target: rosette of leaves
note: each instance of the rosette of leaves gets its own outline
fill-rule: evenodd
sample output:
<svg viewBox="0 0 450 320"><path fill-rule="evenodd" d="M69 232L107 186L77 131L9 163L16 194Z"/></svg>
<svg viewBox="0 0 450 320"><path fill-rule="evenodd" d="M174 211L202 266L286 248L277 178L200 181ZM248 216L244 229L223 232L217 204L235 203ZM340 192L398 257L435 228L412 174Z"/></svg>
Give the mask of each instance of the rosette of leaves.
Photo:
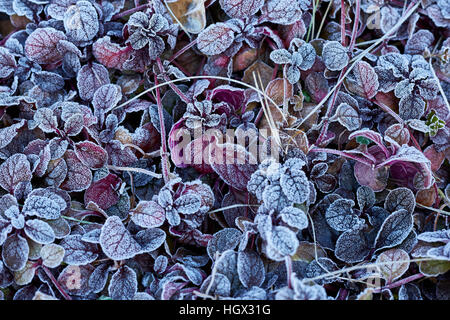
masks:
<svg viewBox="0 0 450 320"><path fill-rule="evenodd" d="M284 69L284 75L292 85L298 82L300 78L301 70L306 71L312 67L316 58L316 51L312 45L298 38L294 38L290 43L289 50L283 49L278 49L271 52L270 55L271 60L276 63L281 65L285 65Z"/></svg>
<svg viewBox="0 0 450 320"><path fill-rule="evenodd" d="M39 245L51 244L56 239L56 235L51 223L60 219L62 211L66 209L67 204L65 199L48 189L35 189L28 194L21 208L15 196L8 194L0 198L0 245L2 245L2 258L5 265L12 271L18 271L23 269L28 261L30 250L30 241Z"/></svg>
<svg viewBox="0 0 450 320"><path fill-rule="evenodd" d="M298 240L295 234L300 230L305 229L308 225L308 220L304 211L293 204L302 204L307 201L310 193L310 184L302 168L306 164L301 158L290 158L283 164L278 163L272 159L266 160L261 164L258 170L253 173L247 187L249 192L253 193L262 203L254 220L256 226L260 235L264 241L264 250L266 255L270 258L274 260L280 261L286 256L294 254L298 246Z"/></svg>
<svg viewBox="0 0 450 320"><path fill-rule="evenodd" d="M142 49L148 45L148 51L150 59L154 60L162 54L165 49L165 43L162 37L168 34L171 30L168 20L162 15L158 13L153 13L149 18L149 15L143 12L136 12L130 16L127 24L130 35L127 41L132 47L134 50L138 50Z"/></svg>
<svg viewBox="0 0 450 320"><path fill-rule="evenodd" d="M405 120L412 119L420 119L424 113L426 101L435 99L439 89L428 64L423 57L417 55L413 56L396 53L389 53L379 57L375 69L378 75L379 89L383 92L389 92L393 90L396 97L400 99L399 104L399 114L401 118Z"/></svg>
<svg viewBox="0 0 450 320"><path fill-rule="evenodd" d="M269 36L276 42L279 47L282 47L281 39L267 26L261 26L262 23L269 22L276 24L287 25L291 24L301 19L301 10L297 1L280 0L270 0L266 2L260 0L256 1L250 0L222 0L221 3L222 8L231 19L224 22L218 22L209 26L200 33L197 39L197 45L199 50L206 55L210 56L225 53L229 56L234 56L242 46L244 41L252 48L256 48L263 35ZM258 18L254 15L261 10L261 14Z"/></svg>
<svg viewBox="0 0 450 320"><path fill-rule="evenodd" d="M186 111L184 114L186 128L187 127L190 129L195 129L200 127L205 128L212 128L218 126L220 122L224 120L226 122L227 118L225 114L218 115L214 113L215 105L214 107L212 101L208 100L202 101L196 101L187 104Z"/></svg>

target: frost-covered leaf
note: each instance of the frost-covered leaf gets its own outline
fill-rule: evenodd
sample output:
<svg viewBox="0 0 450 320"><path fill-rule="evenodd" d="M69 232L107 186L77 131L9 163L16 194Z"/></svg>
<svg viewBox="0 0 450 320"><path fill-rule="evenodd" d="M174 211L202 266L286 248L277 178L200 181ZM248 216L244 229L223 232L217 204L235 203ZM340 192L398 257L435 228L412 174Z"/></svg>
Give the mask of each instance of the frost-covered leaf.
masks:
<svg viewBox="0 0 450 320"><path fill-rule="evenodd" d="M287 64L291 62L292 55L288 50L284 49L275 49L277 50L273 50L270 54L270 59L277 64Z"/></svg>
<svg viewBox="0 0 450 320"><path fill-rule="evenodd" d="M377 94L379 86L378 77L374 69L371 65L366 62L362 61L358 61L352 71L351 76L347 78L347 88L352 92L358 95L367 99L371 99Z"/></svg>
<svg viewBox="0 0 450 320"><path fill-rule="evenodd" d="M430 31L425 29L420 29L422 30L419 30L410 37L407 42L405 46L405 53L412 54L421 54L423 53L425 49L430 48L434 40L434 36L433 35Z"/></svg>
<svg viewBox="0 0 450 320"><path fill-rule="evenodd" d="M423 300L422 295L420 290L415 284L411 283L406 283L400 287L398 294L398 299L401 300Z"/></svg>
<svg viewBox="0 0 450 320"><path fill-rule="evenodd" d="M65 133L69 136L75 136L79 134L83 128L84 126L84 120L82 115L80 114L76 114L72 116L65 122L64 127L64 129Z"/></svg>
<svg viewBox="0 0 450 320"><path fill-rule="evenodd" d="M6 78L14 72L17 66L16 61L13 55L6 48L2 47L0 47L0 78Z"/></svg>
<svg viewBox="0 0 450 320"><path fill-rule="evenodd" d="M404 56L398 53L389 53L384 55L383 55L378 59L377 64L379 66L385 69L389 69L392 70L394 76L399 77L407 77L408 75L409 67L409 63L408 59Z"/></svg>
<svg viewBox="0 0 450 320"><path fill-rule="evenodd" d="M332 71L339 71L343 69L348 63L349 59L346 48L342 46L340 42L336 41L328 41L323 47L322 55L325 64L328 69Z"/></svg>
<svg viewBox="0 0 450 320"><path fill-rule="evenodd" d="M357 111L347 103L342 103L337 107L336 111L336 115L335 115L340 124L347 128L349 131L353 131L359 129L362 123L362 121Z"/></svg>
<svg viewBox="0 0 450 320"><path fill-rule="evenodd" d="M137 254L141 252L142 248L132 237L128 230L124 226L120 218L116 216L112 216L107 219L102 228L100 239L100 244L102 248L104 253L110 258L114 260L123 260L128 259L133 257Z"/></svg>
<svg viewBox="0 0 450 320"><path fill-rule="evenodd" d="M205 279L201 287L200 288L200 292L202 292L206 293L206 290L209 288L208 294L212 295L216 295L224 297L228 297L230 294L231 286L230 282L226 276L220 273L216 273L215 277L209 276ZM215 281L212 283L211 285L211 281Z"/></svg>
<svg viewBox="0 0 450 320"><path fill-rule="evenodd" d="M57 126L58 127L56 115L55 117L52 109L48 108L39 108L34 115L34 120L38 125L41 130L47 133L55 132L53 131L57 130Z"/></svg>
<svg viewBox="0 0 450 320"><path fill-rule="evenodd" d="M93 96L92 103L94 107L94 115L100 119L100 124L103 124L105 114L107 113L116 107L118 103L122 98L121 87L117 85L113 84L105 84L96 90Z"/></svg>
<svg viewBox="0 0 450 320"><path fill-rule="evenodd" d="M43 246L40 253L41 255L43 265L50 268L54 268L59 266L62 262L65 255L65 250L62 246L55 244L48 244L44 246Z"/></svg>
<svg viewBox="0 0 450 320"><path fill-rule="evenodd" d="M360 209L362 210L370 208L375 204L376 200L374 191L369 187L365 186L362 186L357 189L357 201Z"/></svg>
<svg viewBox="0 0 450 320"><path fill-rule="evenodd" d="M7 160L0 165L0 186L4 189L11 193L12 193L17 185L21 182L31 181L32 175L29 161L28 161L26 156L23 154L15 154L10 156Z"/></svg>
<svg viewBox="0 0 450 320"><path fill-rule="evenodd" d="M157 249L158 248L163 244L166 239L166 233L162 230L158 228L148 228L150 229L143 230L137 233L135 238L137 242L141 245L143 251L147 252L151 252Z"/></svg>
<svg viewBox="0 0 450 320"><path fill-rule="evenodd" d="M191 194L186 194L181 196L174 201L174 206L177 208L178 212L188 215L196 213L200 209L201 205L201 198L197 195L193 193L189 193Z"/></svg>
<svg viewBox="0 0 450 320"><path fill-rule="evenodd" d="M307 178L305 174L302 170L289 169L282 173L280 179L280 184L283 191L287 198L292 201L296 203L302 203L306 201L309 197L310 192L309 185Z"/></svg>
<svg viewBox="0 0 450 320"><path fill-rule="evenodd" d="M25 53L28 58L33 61L39 64L44 64L55 63L62 60L63 56L61 54L57 49L57 46L60 40L66 40L66 35L62 32L50 27L44 28L39 28L33 31L30 35L26 40L25 45Z"/></svg>
<svg viewBox="0 0 450 320"><path fill-rule="evenodd" d="M419 119L423 115L425 108L425 102L420 95L412 94L407 94L400 99L399 106L399 113L400 117L404 120L415 119Z"/></svg>
<svg viewBox="0 0 450 320"><path fill-rule="evenodd" d="M275 226L271 232L271 236L269 242L279 253L286 256L290 256L294 254L298 248L299 242L297 238L295 233L287 227L279 226Z"/></svg>
<svg viewBox="0 0 450 320"><path fill-rule="evenodd" d="M402 209L404 209L413 214L416 202L414 194L410 189L404 187L400 187L390 191L385 200L384 204L384 208L389 211L392 212Z"/></svg>
<svg viewBox="0 0 450 320"><path fill-rule="evenodd" d="M79 266L71 265L64 268L59 275L57 279L61 286L68 294L79 296L86 296L90 291L88 284L89 278L94 268L90 264Z"/></svg>
<svg viewBox="0 0 450 320"><path fill-rule="evenodd" d="M131 218L133 222L142 227L147 228L152 228L161 226L164 222L165 218L165 213L164 209L159 204L154 201L140 201L136 207L131 212Z"/></svg>
<svg viewBox="0 0 450 320"><path fill-rule="evenodd" d="M209 162L216 173L229 185L238 190L245 190L253 172L257 170L256 160L255 157L242 146L233 144L225 143L226 144L214 146L209 158Z"/></svg>
<svg viewBox="0 0 450 320"><path fill-rule="evenodd" d="M214 266L217 272L226 276L230 282L231 288L232 291L237 288L242 286L237 272L237 257L238 253L233 250L225 250L220 256L220 258L215 261Z"/></svg>
<svg viewBox="0 0 450 320"><path fill-rule="evenodd" d="M96 59L101 63L108 68L115 68L120 70L124 68L124 64L130 57L130 52L128 51L126 46L122 47L118 44L111 42L111 38L108 36L99 39L94 43L92 47L93 53Z"/></svg>
<svg viewBox="0 0 450 320"><path fill-rule="evenodd" d="M280 216L283 221L290 226L301 230L306 228L308 225L308 219L306 215L301 209L294 207L286 207L280 212Z"/></svg>
<svg viewBox="0 0 450 320"><path fill-rule="evenodd" d="M77 85L79 92L80 98L84 100L91 100L93 97L97 89L106 84L110 82L108 70L103 66L97 63L93 63L84 65L80 70L77 75Z"/></svg>
<svg viewBox="0 0 450 320"><path fill-rule="evenodd" d="M2 247L2 258L4 263L10 270L14 271L18 271L24 268L28 259L29 247L27 241L21 236L17 234L13 234L7 238Z"/></svg>
<svg viewBox="0 0 450 320"><path fill-rule="evenodd" d="M389 283L390 283L399 278L408 270L410 262L409 255L404 250L398 249L391 249L381 253L377 258L376 262L379 269L383 278Z"/></svg>
<svg viewBox="0 0 450 320"><path fill-rule="evenodd" d="M245 18L250 16L254 14L259 11L259 9L264 5L264 0L220 0L219 2L222 9L229 16L233 18Z"/></svg>
<svg viewBox="0 0 450 320"><path fill-rule="evenodd" d="M108 288L108 292L110 296L113 300L132 300L137 292L137 285L138 287L137 277L135 271L129 267L125 265L116 271L111 278L111 280Z"/></svg>
<svg viewBox="0 0 450 320"><path fill-rule="evenodd" d="M97 259L99 251L97 245L88 242L82 241L82 235L69 235L62 240L60 244L65 250L65 255L63 261L70 265L85 265L94 261Z"/></svg>
<svg viewBox="0 0 450 320"><path fill-rule="evenodd" d="M32 281L35 275L37 267L34 261L27 261L27 262L24 268L15 272L14 273L14 280L16 284L20 286L24 286L30 284Z"/></svg>
<svg viewBox="0 0 450 320"><path fill-rule="evenodd" d="M265 273L264 264L262 260L256 252L252 251L242 251L238 253L237 268L238 273L240 281L246 288L250 288L254 286L260 287L263 282L265 278Z"/></svg>
<svg viewBox="0 0 450 320"><path fill-rule="evenodd" d="M223 23L216 23L208 27L200 33L197 39L197 45L199 50L206 55L214 55L219 54L223 52L229 47L230 47L234 40L234 32L227 24Z"/></svg>
<svg viewBox="0 0 450 320"><path fill-rule="evenodd" d="M26 235L31 239L36 242L42 244L47 244L52 243L55 239L55 235L53 230L48 223L37 219L27 220L24 230Z"/></svg>
<svg viewBox="0 0 450 320"><path fill-rule="evenodd" d="M99 265L98 265L92 273L89 278L88 283L91 290L95 293L97 293L103 290L107 282L109 273L110 265L107 263L103 263Z"/></svg>
<svg viewBox="0 0 450 320"><path fill-rule="evenodd" d="M221 253L227 250L233 250L240 242L242 237L242 233L238 229L232 228L224 228L213 235L213 237L208 243L207 252L211 259L215 259L216 252L220 254Z"/></svg>
<svg viewBox="0 0 450 320"><path fill-rule="evenodd" d="M354 230L349 230L341 234L341 235L336 242L336 246L335 253L336 257L341 260L348 263L355 263L363 261L370 251L370 245L368 244L363 231L356 229L352 229Z"/></svg>
<svg viewBox="0 0 450 320"><path fill-rule="evenodd" d="M375 247L378 249L387 248L391 248L400 244L407 238L411 231L413 227L413 218L411 213L403 209L401 209L388 216L382 225L379 231L375 240Z"/></svg>
<svg viewBox="0 0 450 320"><path fill-rule="evenodd" d="M310 278L320 277L328 273L338 270L337 266L331 259L324 257L320 257L316 260L312 260L306 267L305 272L305 277ZM326 277L315 281L316 283L321 285L333 282L337 280L332 276L329 277Z"/></svg>
<svg viewBox="0 0 450 320"><path fill-rule="evenodd" d="M0 129L0 149L4 148L10 144L17 135L18 134L18 130L24 126L25 122L25 120L21 120L21 121L10 126L7 126Z"/></svg>
<svg viewBox="0 0 450 320"><path fill-rule="evenodd" d="M353 228L357 227L362 222L354 212L352 208L355 204L353 200L345 199L338 199L332 203L326 211L325 216L328 223L332 228L338 231L346 231Z"/></svg>
<svg viewBox="0 0 450 320"><path fill-rule="evenodd" d="M22 211L25 214L33 216L34 215L40 218L47 219L56 219L60 217L61 208L60 208L59 204L52 200L46 197L36 196L32 196L27 198L24 204Z"/></svg>
<svg viewBox="0 0 450 320"><path fill-rule="evenodd" d="M108 155L106 151L100 146L92 142L88 141L82 141L84 142L79 142L75 144L75 153L78 158L82 163L90 168L98 169L104 166L108 161Z"/></svg>
<svg viewBox="0 0 450 320"><path fill-rule="evenodd" d="M262 21L267 21L273 23L284 25L290 25L301 19L301 15L302 13L298 1L280 0L268 0L265 4L261 9L262 17Z"/></svg>
<svg viewBox="0 0 450 320"><path fill-rule="evenodd" d="M67 35L69 39L78 42L83 42L91 40L95 37L99 30L99 21L97 13L94 6L90 2L82 0L84 1L79 1L75 4L69 7L68 8L64 15L64 26Z"/></svg>
<svg viewBox="0 0 450 320"><path fill-rule="evenodd" d="M65 162L67 166L67 175L65 181L61 185L61 189L68 191L82 191L88 188L91 183L92 178L92 174L91 170L80 161L76 155L74 151L70 150L66 152L65 158Z"/></svg>
<svg viewBox="0 0 450 320"><path fill-rule="evenodd" d="M65 84L64 79L61 75L58 74L53 72L43 71L38 71L40 72L35 72L32 76L31 80L43 90L47 92L52 93L60 91L63 89ZM39 108L38 111L40 110Z"/></svg>
<svg viewBox="0 0 450 320"><path fill-rule="evenodd" d="M286 207L291 205L292 203L285 195L282 191L281 185L277 184L273 184L266 187L265 187L264 191L262 195L262 199L264 203L267 208L276 210L278 212L282 210Z"/></svg>

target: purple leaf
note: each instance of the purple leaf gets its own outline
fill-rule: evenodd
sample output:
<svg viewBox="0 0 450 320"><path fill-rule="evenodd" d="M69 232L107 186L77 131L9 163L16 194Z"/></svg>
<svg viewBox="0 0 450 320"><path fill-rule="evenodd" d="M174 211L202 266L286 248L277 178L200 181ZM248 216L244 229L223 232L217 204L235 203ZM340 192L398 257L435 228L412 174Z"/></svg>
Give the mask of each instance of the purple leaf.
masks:
<svg viewBox="0 0 450 320"><path fill-rule="evenodd" d="M57 49L57 45L60 40L66 40L66 37L64 33L53 28L48 27L46 28L39 28L32 32L26 40L25 45L25 54L30 60L40 64L46 64L55 63L62 60L63 57Z"/></svg>
<svg viewBox="0 0 450 320"><path fill-rule="evenodd" d="M129 267L125 265L116 271L111 278L111 280L108 288L108 292L110 296L113 300L132 300L137 292L137 288L138 284L136 274L134 270Z"/></svg>
<svg viewBox="0 0 450 320"><path fill-rule="evenodd" d="M52 243L55 239L55 235L53 230L48 223L37 219L27 220L24 230L26 235L31 239L36 242L42 244L47 244Z"/></svg>
<svg viewBox="0 0 450 320"><path fill-rule="evenodd" d="M99 30L99 21L96 9L94 7L90 2L86 1L79 1L74 5L70 6L65 13L63 21L65 30L67 35L70 40L77 42L82 42L91 40L95 37Z"/></svg>
<svg viewBox="0 0 450 320"><path fill-rule="evenodd" d="M161 226L164 222L165 218L165 213L164 209L159 204L154 201L140 201L136 207L131 212L131 218L133 222L142 227L147 228L152 228Z"/></svg>
<svg viewBox="0 0 450 320"><path fill-rule="evenodd" d="M197 38L197 45L199 50L206 55L215 55L219 54L223 52L229 47L230 47L234 40L234 32L227 24L223 23L218 23L211 25L201 32Z"/></svg>
<svg viewBox="0 0 450 320"><path fill-rule="evenodd" d="M262 8L261 11L262 14L260 20L261 22L266 21L273 23L284 25L288 25L292 24L301 19L302 13L298 1L280 0L268 0Z"/></svg>
<svg viewBox="0 0 450 320"><path fill-rule="evenodd" d="M0 166L0 186L9 192L12 193L17 185L21 182L31 181L32 175L29 162L24 154L15 154L10 157L4 162Z"/></svg>
<svg viewBox="0 0 450 320"><path fill-rule="evenodd" d="M222 9L229 16L233 18L240 18L242 19L250 16L255 14L264 4L264 0L220 0L219 2Z"/></svg>
<svg viewBox="0 0 450 320"><path fill-rule="evenodd" d="M88 166L86 166L79 160L74 151L68 150L65 156L65 160L67 167L67 176L64 182L60 186L63 190L70 191L82 191L86 189L90 186L92 178L92 174Z"/></svg>
<svg viewBox="0 0 450 320"><path fill-rule="evenodd" d="M261 286L265 278L265 273L264 264L260 256L256 252L252 251L241 251L238 255L237 265L237 269L240 281L246 288L250 288L254 286L258 287Z"/></svg>
<svg viewBox="0 0 450 320"><path fill-rule="evenodd" d="M20 270L24 268L28 259L29 247L27 242L21 235L15 234L7 238L3 245L2 250L2 256L4 264L12 271L16 271Z"/></svg>
<svg viewBox="0 0 450 320"><path fill-rule="evenodd" d="M60 244L65 250L65 255L63 261L70 265L85 265L90 263L96 260L98 256L99 251L97 245L83 241L81 235L69 235L62 240Z"/></svg>
<svg viewBox="0 0 450 320"><path fill-rule="evenodd" d="M134 240L129 232L122 223L121 219L116 216L112 216L107 219L102 228L100 239L100 244L102 248L104 253L110 258L114 260L123 260L131 258L140 253L142 249L140 245Z"/></svg>
<svg viewBox="0 0 450 320"><path fill-rule="evenodd" d="M82 67L78 73L77 78L77 84L79 92L80 98L84 100L90 100L93 98L95 91L103 85L110 83L109 75L108 71L105 67L101 65L96 63L87 64Z"/></svg>

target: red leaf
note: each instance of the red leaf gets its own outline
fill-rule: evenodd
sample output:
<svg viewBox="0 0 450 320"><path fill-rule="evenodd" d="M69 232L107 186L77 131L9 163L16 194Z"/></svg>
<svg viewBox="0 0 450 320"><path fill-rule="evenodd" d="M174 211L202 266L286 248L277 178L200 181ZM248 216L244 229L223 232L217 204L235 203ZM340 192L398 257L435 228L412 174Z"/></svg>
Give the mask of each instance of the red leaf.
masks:
<svg viewBox="0 0 450 320"><path fill-rule="evenodd" d="M123 69L123 63L129 59L132 51L130 47L120 47L120 45L111 42L110 36L106 36L99 39L93 44L93 53L96 59L105 66L109 68L113 68L121 70Z"/></svg>
<svg viewBox="0 0 450 320"><path fill-rule="evenodd" d="M84 197L84 201L86 206L90 201L96 203L101 209L105 210L116 204L119 200L119 196L117 190L121 183L121 179L113 174L108 174L107 176L97 181L92 183L90 187L86 191Z"/></svg>
<svg viewBox="0 0 450 320"><path fill-rule="evenodd" d="M25 42L25 53L28 58L33 61L40 64L48 64L55 63L62 60L63 56L61 54L57 49L57 45L60 40L66 40L66 37L64 33L53 28L48 27L46 28L39 28L32 32Z"/></svg>
<svg viewBox="0 0 450 320"><path fill-rule="evenodd" d="M65 159L67 166L67 176L65 181L61 184L60 188L69 191L82 191L86 189L90 186L92 178L92 173L89 168L86 166L79 160L74 151L68 150L65 155Z"/></svg>
<svg viewBox="0 0 450 320"><path fill-rule="evenodd" d="M356 65L351 74L350 77L347 77L346 84L347 88L352 92L368 99L373 98L377 93L379 86L378 77L373 67L366 62L362 61L358 61Z"/></svg>
<svg viewBox="0 0 450 320"><path fill-rule="evenodd" d="M79 142L75 144L75 152L79 160L85 165L91 168L101 168L107 163L108 159L108 155L106 151L101 147L89 141Z"/></svg>

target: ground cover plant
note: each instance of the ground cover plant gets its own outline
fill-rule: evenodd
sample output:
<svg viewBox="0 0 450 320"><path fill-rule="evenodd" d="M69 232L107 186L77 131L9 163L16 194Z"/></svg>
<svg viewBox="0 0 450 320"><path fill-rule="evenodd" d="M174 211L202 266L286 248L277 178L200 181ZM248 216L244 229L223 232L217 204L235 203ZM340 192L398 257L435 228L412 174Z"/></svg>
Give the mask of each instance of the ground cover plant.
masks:
<svg viewBox="0 0 450 320"><path fill-rule="evenodd" d="M205 0L0 0L0 299L11 300L193 300L197 299L314 300L446 300L450 299L450 0Z"/></svg>

